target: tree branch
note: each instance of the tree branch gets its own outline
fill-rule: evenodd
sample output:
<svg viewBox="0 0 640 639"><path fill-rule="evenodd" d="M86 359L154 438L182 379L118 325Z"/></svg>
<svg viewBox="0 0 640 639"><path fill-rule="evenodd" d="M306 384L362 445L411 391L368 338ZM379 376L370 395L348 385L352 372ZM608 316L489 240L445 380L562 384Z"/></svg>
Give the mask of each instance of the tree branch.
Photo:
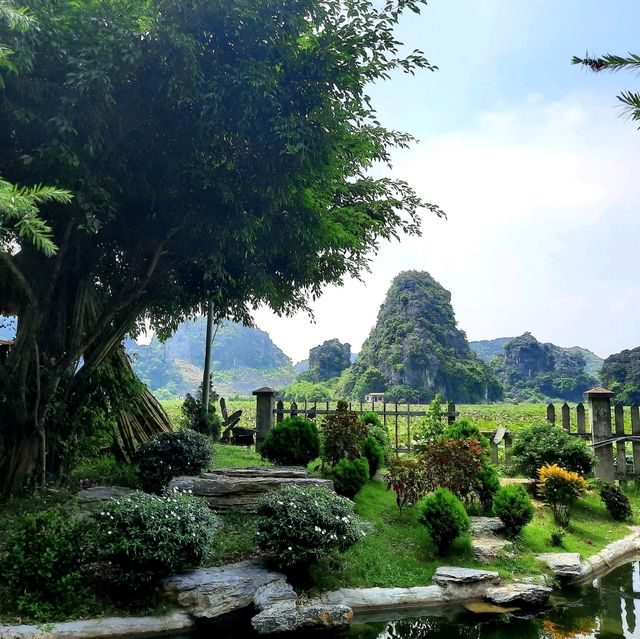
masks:
<svg viewBox="0 0 640 639"><path fill-rule="evenodd" d="M24 275L17 266L7 251L0 251L0 258L7 266L10 271L14 276L24 291L30 304L36 307L38 306L37 299L29 283Z"/></svg>

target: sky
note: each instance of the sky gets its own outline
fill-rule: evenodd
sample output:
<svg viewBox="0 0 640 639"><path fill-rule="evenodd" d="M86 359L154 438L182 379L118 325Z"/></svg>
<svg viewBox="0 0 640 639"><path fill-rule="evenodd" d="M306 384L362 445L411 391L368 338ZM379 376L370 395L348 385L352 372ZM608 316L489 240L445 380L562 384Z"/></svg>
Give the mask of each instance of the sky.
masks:
<svg viewBox="0 0 640 639"><path fill-rule="evenodd" d="M514 336L530 330L539 340L565 346L581 345L602 356L640 345L640 252L636 247L640 225L640 130L620 116L616 95L622 90L640 88L640 78L633 74L595 75L569 63L573 55L639 52L640 1L634 0L432 0L420 15L408 14L398 29L398 37L410 48L420 48L439 69L435 74L424 70L413 76L398 75L370 90L383 125L411 133L421 141L408 151L394 153L393 177L407 180L424 200L438 204L447 214L446 221L424 211L421 236L382 245L362 281L346 280L341 287L330 286L312 306L315 320L302 313L282 319L263 307L255 312L254 320L295 362L307 357L310 348L333 337L350 343L356 353L371 330L390 282L401 270L426 270L450 292L459 327L473 340Z"/></svg>

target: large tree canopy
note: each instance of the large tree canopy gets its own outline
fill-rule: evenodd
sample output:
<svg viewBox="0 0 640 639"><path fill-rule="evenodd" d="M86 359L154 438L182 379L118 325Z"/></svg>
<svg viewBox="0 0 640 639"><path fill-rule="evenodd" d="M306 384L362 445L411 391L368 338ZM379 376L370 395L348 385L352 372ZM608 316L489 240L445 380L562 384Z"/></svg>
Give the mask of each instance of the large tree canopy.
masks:
<svg viewBox="0 0 640 639"><path fill-rule="evenodd" d="M0 475L6 494L32 473L48 432L49 470L58 468L63 440L79 437L78 415L113 362L122 364L119 348L125 333L136 333L145 317L161 335L168 335L182 319L199 311L212 298L218 315L248 320L251 307L262 302L283 313L301 308L327 284L361 272L381 239L419 231L418 208L425 206L440 215L439 208L422 202L405 182L370 178L368 171L376 162L389 163L391 147L409 145L412 137L380 126L365 91L368 84L386 78L395 70L433 69L419 50L403 56L393 31L404 10L418 11L423 0L390 0L378 10L369 0L99 0L29 0L27 4L39 27L22 33L0 27L0 40L13 50L12 70L0 70L0 175L15 184L53 184L73 192L71 204L45 204L40 212L58 249L52 258L17 238L12 249L0 249L0 312L19 315L16 343L0 369Z"/></svg>

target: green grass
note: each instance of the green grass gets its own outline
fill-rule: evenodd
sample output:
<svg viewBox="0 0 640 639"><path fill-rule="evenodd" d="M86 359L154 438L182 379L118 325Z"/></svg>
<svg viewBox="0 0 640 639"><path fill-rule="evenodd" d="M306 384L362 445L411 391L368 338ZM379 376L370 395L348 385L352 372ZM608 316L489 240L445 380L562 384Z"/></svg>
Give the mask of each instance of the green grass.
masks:
<svg viewBox="0 0 640 639"><path fill-rule="evenodd" d="M215 443L213 447L213 461L211 467L212 469L227 468L240 468L256 466L267 466L272 465L267 461L262 459L259 453L257 453L253 447L249 448L245 446L235 446L228 444Z"/></svg>
<svg viewBox="0 0 640 639"><path fill-rule="evenodd" d="M245 513L229 513L221 516L222 526L218 531L211 549L211 558L207 565L216 566L232 563L255 557L257 553L255 541L256 529L256 515Z"/></svg>

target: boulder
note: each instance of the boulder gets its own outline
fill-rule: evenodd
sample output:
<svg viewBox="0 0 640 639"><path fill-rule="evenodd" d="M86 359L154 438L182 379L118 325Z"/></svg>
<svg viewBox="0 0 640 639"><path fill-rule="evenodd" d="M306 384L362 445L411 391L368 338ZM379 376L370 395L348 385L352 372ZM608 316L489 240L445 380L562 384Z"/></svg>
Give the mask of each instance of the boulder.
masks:
<svg viewBox="0 0 640 639"><path fill-rule="evenodd" d="M504 532L504 525L500 518L496 517L489 517L475 516L470 518L471 520L471 531L473 536L478 538L485 537L494 537Z"/></svg>
<svg viewBox="0 0 640 639"><path fill-rule="evenodd" d="M273 606L288 603L294 606L298 596L292 586L284 580L274 581L258 588L254 596L253 601L254 605L259 611L263 611Z"/></svg>
<svg viewBox="0 0 640 639"><path fill-rule="evenodd" d="M435 585L404 588L385 588L375 587L358 589L354 588L345 588L325 593L322 598L333 604L343 604L355 610L361 609L366 610L413 606L418 607L424 607L432 605L446 603L442 587Z"/></svg>
<svg viewBox="0 0 640 639"><path fill-rule="evenodd" d="M199 618L213 618L223 615L236 612L253 605L258 589L273 582L285 582L285 576L281 573L267 569L260 560L250 560L215 568L201 568L168 578L163 583L165 595L175 601L192 615Z"/></svg>
<svg viewBox="0 0 640 639"><path fill-rule="evenodd" d="M546 604L552 592L551 588L541 585L522 583L513 583L501 587L489 588L486 592L485 599L494 604L504 606L535 607L542 606Z"/></svg>
<svg viewBox="0 0 640 639"><path fill-rule="evenodd" d="M561 579L570 579L578 577L582 574L582 563L579 553L547 553L537 555L537 558L548 565L555 576Z"/></svg>
<svg viewBox="0 0 640 639"><path fill-rule="evenodd" d="M436 570L433 579L434 583L443 588L444 592L444 596L447 601L469 600L474 599L483 598L485 592L488 587L495 586L500 583L500 577L497 572L457 567L441 567Z"/></svg>
<svg viewBox="0 0 640 639"><path fill-rule="evenodd" d="M274 490L285 484L293 484L301 486L325 486L333 491L333 484L331 480L308 477L306 471L296 468L258 468L254 469L224 469L211 473L207 473L197 476L182 476L174 478L169 484L169 488L193 493L198 496L204 497L211 508L219 512L238 511L250 511L255 510L256 503L264 493Z"/></svg>
<svg viewBox="0 0 640 639"><path fill-rule="evenodd" d="M278 604L267 609L252 618L251 623L254 630L260 634L267 634L293 631L304 628L326 629L343 629L348 627L354 615L350 607L341 604L313 603L297 606L293 606L288 602L283 604Z"/></svg>
<svg viewBox="0 0 640 639"><path fill-rule="evenodd" d="M78 502L87 504L94 503L104 502L123 497L135 492L133 489L119 486L96 486L82 490L77 493Z"/></svg>
<svg viewBox="0 0 640 639"><path fill-rule="evenodd" d="M509 541L495 537L481 537L476 539L473 539L471 544L475 557L480 561L487 563L501 556L505 550L513 546Z"/></svg>

